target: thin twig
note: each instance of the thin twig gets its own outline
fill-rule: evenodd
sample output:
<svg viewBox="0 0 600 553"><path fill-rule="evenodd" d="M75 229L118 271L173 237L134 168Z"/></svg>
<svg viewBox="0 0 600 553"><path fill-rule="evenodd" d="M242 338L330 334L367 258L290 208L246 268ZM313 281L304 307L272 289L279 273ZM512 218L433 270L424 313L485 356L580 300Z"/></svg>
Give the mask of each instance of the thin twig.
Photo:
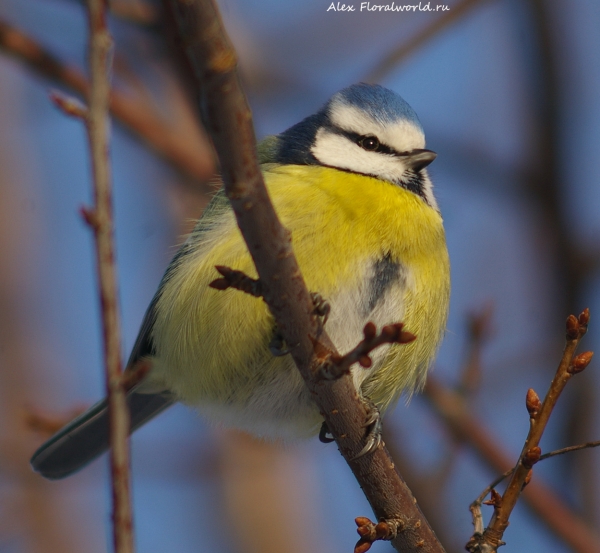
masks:
<svg viewBox="0 0 600 553"><path fill-rule="evenodd" d="M214 166L208 144L192 141L177 128L167 123L153 108L150 104L139 97L133 97L113 88L110 93L110 110L112 115L144 143L184 174L200 182L205 182L214 174ZM36 73L86 98L89 96L89 84L83 73L74 67L64 64L27 35L0 19L0 49L16 58Z"/></svg>
<svg viewBox="0 0 600 553"><path fill-rule="evenodd" d="M497 473L503 473L513 466L514 462L494 437L492 431L480 422L480 418L473 413L461 394L441 384L430 374L424 392L424 396L453 434L476 452L481 460ZM600 550L600 537L593 531L557 496L555 492L539 479L535 479L527 487L524 500L555 535L559 537L575 551L581 553Z"/></svg>
<svg viewBox="0 0 600 553"><path fill-rule="evenodd" d="M503 544L502 538L509 523L510 516L525 485L531 477L531 470L541 457L540 441L555 405L570 378L585 369L591 360L592 353L588 352L575 356L575 352L580 341L587 331L589 319L589 310L585 309L578 318L571 314L566 322L566 344L561 361L543 403L531 389L527 392L526 404L530 417L530 430L517 464L502 498L494 501L494 513L488 527L481 533L478 527L480 522L478 517L476 521L476 531L467 544L467 549L472 552L493 553Z"/></svg>
<svg viewBox="0 0 600 553"><path fill-rule="evenodd" d="M372 322L368 322L363 329L363 333L364 339L360 342L350 351L342 356L334 354L328 356L327 360L322 363L319 372L319 377L324 379L331 380L339 378L344 374L348 374L352 366L357 363L364 368L369 368L372 364L370 353L383 344L406 344L415 340L416 336L409 332L403 330L403 323L398 323L384 326L378 334L376 327Z"/></svg>
<svg viewBox="0 0 600 553"><path fill-rule="evenodd" d="M414 36L391 51L364 77L363 81L375 83L380 82L396 67L411 54L417 50L435 36L465 15L470 10L486 0L461 0L463 1L451 7L449 11L438 17L431 23Z"/></svg>
<svg viewBox="0 0 600 553"><path fill-rule="evenodd" d="M570 446L541 455L538 461L539 463L547 459L557 456L585 449L595 448L600 446L600 441L587 442L587 443ZM486 496L504 480L513 474L515 470L515 466L498 477L490 484L486 487L472 504L472 506L482 504Z"/></svg>
<svg viewBox="0 0 600 553"><path fill-rule="evenodd" d="M134 553L130 490L130 467L128 437L130 423L122 374L120 327L113 233L111 183L109 156L109 122L108 117L110 86L109 75L112 52L112 41L106 25L107 0L89 0L89 13L91 86L89 102L89 112L85 120L92 152L92 164L95 204L93 210L85 209L86 219L91 225L95 235L103 331L109 416L110 456L113 502L113 530L115 553Z"/></svg>
<svg viewBox="0 0 600 553"><path fill-rule="evenodd" d="M145 27L153 26L159 23L160 12L152 2L144 0L108 0L108 8L111 15L135 24ZM65 0L85 6L88 0Z"/></svg>
<svg viewBox="0 0 600 553"><path fill-rule="evenodd" d="M256 147L251 115L237 78L235 53L225 33L214 4L207 0L163 0L177 23L179 37L194 71L194 76L201 91L201 112L205 128L210 132L221 166L225 188L264 289L264 296L275 319L279 331L287 344L292 344L291 354L326 421L329 429L364 490L378 519L400 519L405 527L392 542L397 549L406 552L441 553L443 549L415 503L413 496L397 473L385 448L377 448L373 453L350 461L362 450L365 433L363 425L367 415L366 407L359 399L349 374L333 381L316 381L314 376L319 366L310 337L316 338L319 326L311 296L306 288L291 248L289 232L281 226L266 191L256 159ZM324 331L318 341L327 349L335 353L334 346Z"/></svg>

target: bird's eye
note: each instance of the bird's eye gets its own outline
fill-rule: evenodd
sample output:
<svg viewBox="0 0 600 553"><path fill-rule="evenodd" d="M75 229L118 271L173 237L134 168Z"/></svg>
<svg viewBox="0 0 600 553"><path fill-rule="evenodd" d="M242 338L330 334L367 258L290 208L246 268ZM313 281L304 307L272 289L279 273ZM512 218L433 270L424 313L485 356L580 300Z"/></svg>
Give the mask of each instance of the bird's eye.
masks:
<svg viewBox="0 0 600 553"><path fill-rule="evenodd" d="M380 143L376 136L361 136L357 142L360 147L367 151L376 151L380 148Z"/></svg>

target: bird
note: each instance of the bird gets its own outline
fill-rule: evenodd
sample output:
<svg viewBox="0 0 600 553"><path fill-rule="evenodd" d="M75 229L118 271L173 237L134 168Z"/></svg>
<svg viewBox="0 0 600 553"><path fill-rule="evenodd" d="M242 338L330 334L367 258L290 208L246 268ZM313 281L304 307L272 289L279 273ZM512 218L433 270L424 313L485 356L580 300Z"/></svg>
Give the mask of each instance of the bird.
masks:
<svg viewBox="0 0 600 553"><path fill-rule="evenodd" d="M279 217L291 234L294 251L308 289L326 299L329 312L324 328L340 352L349 351L361 341L365 324L371 322L379 327L400 321L418 338L409 344L387 344L372 352L372 366L351 368L353 382L361 397L382 416L404 392L408 397L423 386L445 331L450 298L450 266L442 218L427 169L437 154L425 148L424 130L415 112L400 95L377 84L356 83L335 93L320 110L277 135L266 137L256 148L266 187ZM142 361L150 366L146 374L127 395L132 432L176 402L192 406L210 421L270 440L293 440L317 435L324 421L293 361L281 344L273 318L263 300L233 289L219 291L208 286L218 275L214 266L228 266L257 279L255 269L223 190L216 193L195 227L172 259L148 308L124 372L131 372ZM64 427L37 450L30 461L33 469L48 479L59 479L74 473L108 449L107 400L102 400Z"/></svg>

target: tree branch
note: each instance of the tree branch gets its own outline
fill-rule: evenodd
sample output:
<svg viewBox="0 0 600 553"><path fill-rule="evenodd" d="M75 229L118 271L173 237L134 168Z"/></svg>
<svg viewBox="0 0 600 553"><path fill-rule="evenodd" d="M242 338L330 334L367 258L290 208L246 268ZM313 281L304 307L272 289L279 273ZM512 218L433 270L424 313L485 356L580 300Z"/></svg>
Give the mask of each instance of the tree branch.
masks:
<svg viewBox="0 0 600 553"><path fill-rule="evenodd" d="M107 0L88 0L89 13L91 84L89 99L89 110L85 118L92 154L92 164L95 208L82 210L85 219L93 230L95 237L103 333L109 418L110 456L113 502L113 538L116 553L130 553L134 552L130 492L130 465L128 440L130 421L122 375L119 311L113 235L111 181L109 155L109 122L108 117L110 86L109 75L112 50L112 41L106 25Z"/></svg>
<svg viewBox="0 0 600 553"><path fill-rule="evenodd" d="M139 139L160 156L184 174L200 182L204 182L211 178L214 173L214 166L208 144L191 141L176 128L169 124L144 100L138 97L132 97L114 89L110 93L110 110L114 117L119 121ZM89 84L83 73L73 67L64 64L27 35L0 19L0 49L23 63L36 73L88 99L90 90Z"/></svg>
<svg viewBox="0 0 600 553"><path fill-rule="evenodd" d="M209 0L165 0L165 6L173 11L182 45L194 70L194 75L201 90L201 117L213 140L220 161L225 189L230 200L240 228L256 266L267 303L287 344L294 344L291 353L343 454L363 488L378 519L401 520L404 529L392 541L396 549L407 552L443 552L442 548L417 506L412 495L397 473L385 448L378 448L371 454L352 460L361 450L367 411L359 399L349 374L330 382L314 378L320 364L315 355L313 341L317 335L318 323L313 313L313 305L292 251L289 232L280 224L266 191L256 159L256 148L251 115L237 78L235 53L225 33L214 5ZM332 353L336 350L324 331L319 335L318 343Z"/></svg>
<svg viewBox="0 0 600 553"><path fill-rule="evenodd" d="M494 507L494 513L488 526L482 533L478 527L467 545L467 549L473 553L493 553L503 544L502 537L509 523L510 516L525 485L529 482L533 465L539 461L541 456L540 441L551 414L565 386L572 376L584 370L591 360L593 353L586 352L576 356L575 352L580 340L586 333L589 320L589 310L585 309L578 317L569 315L566 325L566 345L561 361L544 400L540 403L539 396L532 390L527 391L526 406L530 416L530 429L518 462L503 496L493 492L492 503Z"/></svg>
<svg viewBox="0 0 600 553"><path fill-rule="evenodd" d="M430 376L427 381L424 396L453 434L459 439L471 447L485 463L498 473L512 472L510 457L493 436L491 431L479 422L479 418L472 413L459 393L442 385L434 378ZM530 507L547 525L553 532L578 553L587 553L600 549L600 537L591 530L556 494L552 489L537 478L528 485L524 494L524 500Z"/></svg>

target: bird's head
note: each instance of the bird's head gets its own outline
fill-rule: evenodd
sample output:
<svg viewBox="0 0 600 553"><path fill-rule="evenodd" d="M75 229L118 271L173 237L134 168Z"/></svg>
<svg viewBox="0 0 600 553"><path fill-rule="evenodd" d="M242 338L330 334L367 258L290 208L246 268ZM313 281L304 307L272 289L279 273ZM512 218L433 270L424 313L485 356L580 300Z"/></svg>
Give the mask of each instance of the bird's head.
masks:
<svg viewBox="0 0 600 553"><path fill-rule="evenodd" d="M320 111L293 126L279 135L275 162L287 164L316 164L370 176L402 187L420 196L433 208L437 209L431 182L425 169L436 157L436 153L426 149L423 130L415 112L399 95L381 86L360 83L341 90L332 97Z"/></svg>

